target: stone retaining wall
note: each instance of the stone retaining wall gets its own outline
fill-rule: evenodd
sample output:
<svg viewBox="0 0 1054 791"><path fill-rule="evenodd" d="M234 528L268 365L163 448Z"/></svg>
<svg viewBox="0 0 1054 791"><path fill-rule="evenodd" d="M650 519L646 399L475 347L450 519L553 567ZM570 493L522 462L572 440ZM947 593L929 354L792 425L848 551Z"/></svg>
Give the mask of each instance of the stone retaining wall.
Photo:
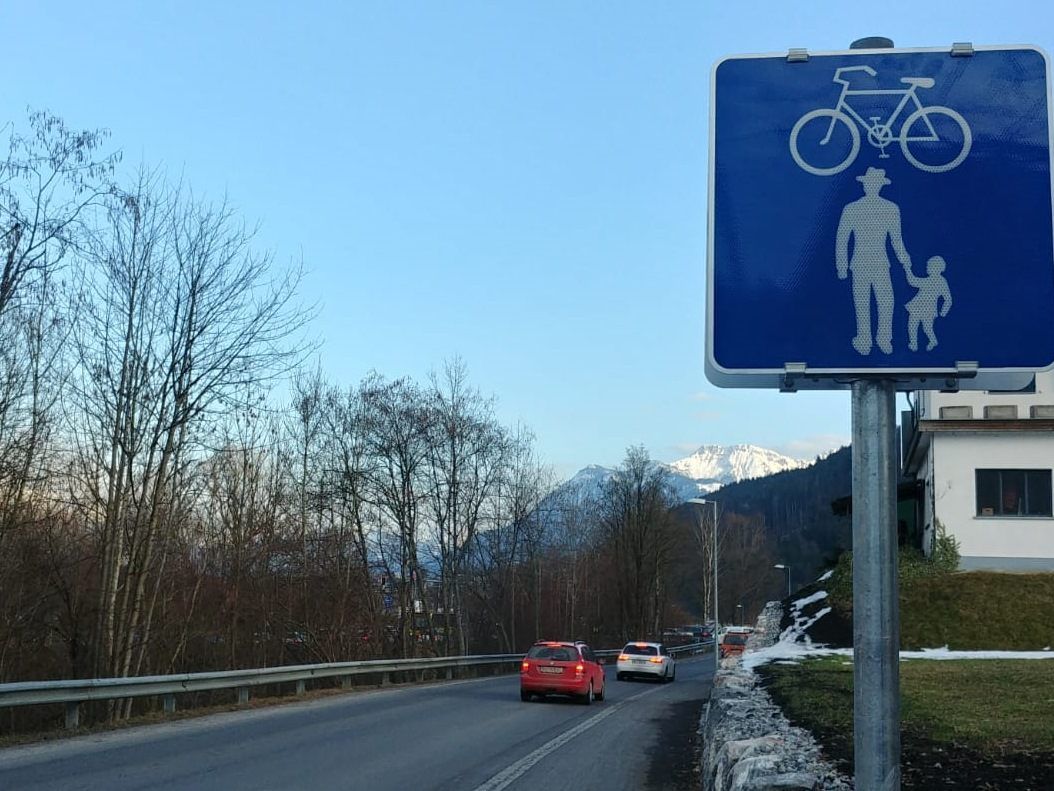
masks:
<svg viewBox="0 0 1054 791"><path fill-rule="evenodd" d="M807 731L791 725L761 686L755 673L741 665L739 658L730 657L721 661L721 668L715 677L710 699L705 708L699 725L704 745L701 774L703 791L760 791L770 789L852 789L852 784L822 759L818 745ZM772 645L778 637L782 613L781 602L770 602L765 607L747 644L747 652Z"/></svg>

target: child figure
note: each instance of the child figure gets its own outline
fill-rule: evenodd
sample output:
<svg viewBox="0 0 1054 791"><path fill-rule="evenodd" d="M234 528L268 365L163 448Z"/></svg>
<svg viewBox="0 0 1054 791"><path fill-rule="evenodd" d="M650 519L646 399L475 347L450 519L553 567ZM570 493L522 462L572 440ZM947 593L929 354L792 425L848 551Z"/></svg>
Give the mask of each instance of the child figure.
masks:
<svg viewBox="0 0 1054 791"><path fill-rule="evenodd" d="M927 352L938 346L934 330L934 321L937 316L939 303L943 297L943 303L940 307L940 317L946 316L950 309L952 302L949 286L943 274L947 264L941 256L933 256L927 262L927 277L916 277L909 267L904 267L909 284L919 291L906 305L909 316L908 325L909 347L913 352L918 350L918 331L920 322L928 339Z"/></svg>

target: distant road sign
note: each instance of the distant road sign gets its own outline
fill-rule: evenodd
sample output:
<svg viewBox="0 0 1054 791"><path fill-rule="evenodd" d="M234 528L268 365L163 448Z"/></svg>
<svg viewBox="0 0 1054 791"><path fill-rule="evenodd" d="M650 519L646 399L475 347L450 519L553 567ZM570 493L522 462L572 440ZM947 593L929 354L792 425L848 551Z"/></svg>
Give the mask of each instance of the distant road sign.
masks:
<svg viewBox="0 0 1054 791"><path fill-rule="evenodd" d="M711 99L707 375L716 385L768 387L793 379L803 386L836 387L849 375L878 374L913 381L979 371L976 387L996 376L1025 385L1033 372L1054 366L1054 209L1052 203L1050 67L1045 53L1029 46L917 50L860 50L802 55L734 56L714 65Z"/></svg>

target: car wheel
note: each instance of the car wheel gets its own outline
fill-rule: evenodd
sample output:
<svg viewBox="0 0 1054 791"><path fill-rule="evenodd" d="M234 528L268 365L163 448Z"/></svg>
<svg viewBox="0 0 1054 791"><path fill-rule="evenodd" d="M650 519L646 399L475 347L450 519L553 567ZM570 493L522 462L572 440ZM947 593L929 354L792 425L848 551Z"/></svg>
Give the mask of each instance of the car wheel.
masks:
<svg viewBox="0 0 1054 791"><path fill-rule="evenodd" d="M520 698L522 702L529 702L531 698L531 693L521 690L520 694Z"/></svg>
<svg viewBox="0 0 1054 791"><path fill-rule="evenodd" d="M603 701L605 696L606 690L606 683L601 686L601 690L594 695L596 701Z"/></svg>
<svg viewBox="0 0 1054 791"><path fill-rule="evenodd" d="M625 679L625 674L620 672L616 674L616 677L618 681L624 681Z"/></svg>
<svg viewBox="0 0 1054 791"><path fill-rule="evenodd" d="M594 697L594 693L593 684L591 680L588 689L584 696L582 696L581 701L583 705L590 705L593 701Z"/></svg>

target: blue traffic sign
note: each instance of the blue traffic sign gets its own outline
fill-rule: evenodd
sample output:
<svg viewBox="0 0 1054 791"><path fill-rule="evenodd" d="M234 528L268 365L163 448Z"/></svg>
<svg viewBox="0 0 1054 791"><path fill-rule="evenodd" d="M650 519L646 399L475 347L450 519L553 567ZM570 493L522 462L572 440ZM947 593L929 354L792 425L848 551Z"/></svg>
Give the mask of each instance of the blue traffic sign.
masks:
<svg viewBox="0 0 1054 791"><path fill-rule="evenodd" d="M714 65L711 104L707 374L717 385L769 386L786 373L834 386L852 374L910 376L1030 372L1054 366L1054 230L1051 176L1051 114L1049 62L1037 48L966 48L934 50L857 50L833 53L730 57Z"/></svg>

